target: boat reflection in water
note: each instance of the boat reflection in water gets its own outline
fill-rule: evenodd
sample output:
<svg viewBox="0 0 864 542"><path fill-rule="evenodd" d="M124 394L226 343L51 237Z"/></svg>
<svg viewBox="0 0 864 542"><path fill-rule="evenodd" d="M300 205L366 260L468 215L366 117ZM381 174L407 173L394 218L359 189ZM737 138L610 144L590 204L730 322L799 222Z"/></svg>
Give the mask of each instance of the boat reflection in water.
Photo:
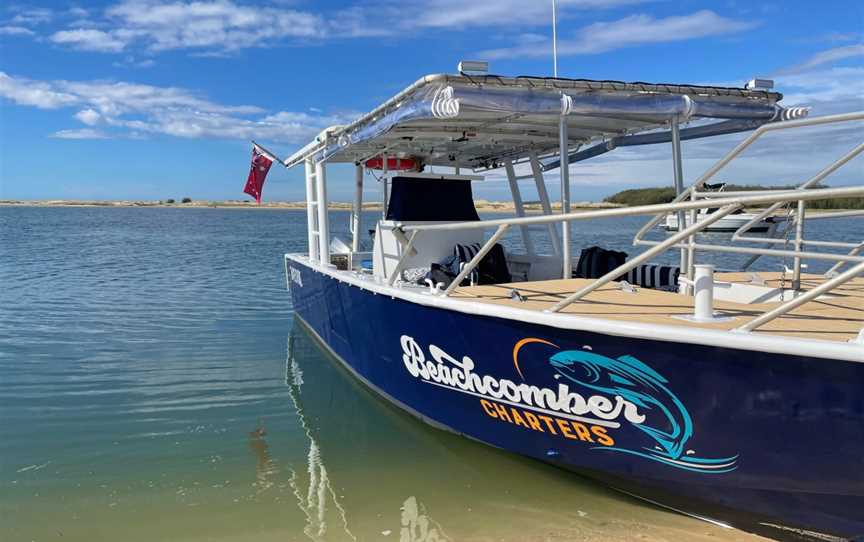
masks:
<svg viewBox="0 0 864 542"><path fill-rule="evenodd" d="M383 540L410 542L571 539L588 540L631 540L635 532L650 540L757 540L755 536L660 509L605 488L569 472L469 441L455 434L430 428L374 396L353 378L296 321L289 337L285 383L307 443L306 463L286 464L281 470L288 475L298 506L306 517L305 536L314 541ZM264 484L275 465L266 456L266 445L259 448L264 459L259 460L259 484Z"/></svg>
<svg viewBox="0 0 864 542"><path fill-rule="evenodd" d="M345 511L331 486L327 471L322 460L319 446L307 419L302 400L302 391L304 384L304 374L294 353L296 342L293 331L289 338L285 380L287 387L301 426L309 442L308 447L306 475L307 480L303 480L303 473L299 474L291 468L289 482L297 499L299 507L306 517L307 523L303 531L311 540L324 540L327 534L327 519L328 502L333 504L329 507L337 512L340 535L344 534L349 540L358 540L349 529Z"/></svg>

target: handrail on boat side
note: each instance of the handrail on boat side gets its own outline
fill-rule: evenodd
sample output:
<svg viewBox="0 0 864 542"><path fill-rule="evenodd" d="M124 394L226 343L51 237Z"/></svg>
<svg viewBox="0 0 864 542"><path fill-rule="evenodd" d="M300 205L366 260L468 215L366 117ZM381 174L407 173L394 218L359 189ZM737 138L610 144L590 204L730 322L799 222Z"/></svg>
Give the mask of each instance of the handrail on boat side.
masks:
<svg viewBox="0 0 864 542"><path fill-rule="evenodd" d="M753 330L830 291L856 277L860 274L864 273L864 261L842 273L830 279L818 286L765 313L745 324L734 329L734 331L749 332Z"/></svg>
<svg viewBox="0 0 864 542"><path fill-rule="evenodd" d="M622 275L643 262L671 248L679 247L682 240L692 237L720 219L745 206L781 202L852 197L864 197L864 185L847 187L805 190L782 190L745 196L673 202L673 203L587 211L558 215L547 215L478 221L423 225L419 224L403 225L400 229L411 234L408 244L387 283L393 285L411 250L412 242L420 232L497 228L495 232L483 245L478 253L462 269L458 276L440 295L449 296L511 226L538 224L552 224L588 219L665 214L669 212L713 208L718 209L663 242L644 242L656 245L554 305L548 312L559 312L582 297ZM855 266L829 280L818 288L819 293L812 295L813 290L779 306L747 324L741 331L750 331L848 281L864 271L864 256L858 256L854 249L848 254L810 253L798 251L726 246L717 247L691 244L694 248L730 252L784 256L795 256L841 262L856 262Z"/></svg>
<svg viewBox="0 0 864 542"><path fill-rule="evenodd" d="M832 277L843 265L848 262L842 260L839 261L827 271L825 273L825 277ZM851 248L847 255L850 256L855 256L861 253L864 249L864 241Z"/></svg>
<svg viewBox="0 0 864 542"><path fill-rule="evenodd" d="M690 186L674 199L672 203L679 202L691 197L694 191L702 187L705 183L716 175L719 171L767 132L813 126L826 124L864 120L864 111L822 116L775 123L766 123L755 129L751 134L711 167ZM658 224L666 216L665 212L654 217L637 232L635 238L640 238Z"/></svg>
<svg viewBox="0 0 864 542"><path fill-rule="evenodd" d="M505 224L512 226L519 225L547 224L568 221L629 216L641 216L685 210L721 207L732 204L755 205L784 201L830 199L864 196L864 185L855 185L851 186L809 190L803 193L793 190L779 190L766 194L759 194L752 196L741 196L722 198L709 201L688 201L667 203L571 212L567 214L543 215L477 221L428 224L408 224L401 227L404 232L419 231L446 231L476 229L488 229Z"/></svg>
<svg viewBox="0 0 864 542"><path fill-rule="evenodd" d="M705 172L689 187L672 201L677 202L687 199L710 198L724 197L716 193L707 193L698 191L724 167L749 147L767 132L829 124L864 120L864 110L849 113L816 117L785 122L764 124L757 129ZM732 241L738 241L773 244L780 243L789 244L789 240L773 237L777 226L773 227L768 237L750 237L743 235L787 202L775 202L733 233ZM794 243L795 251L802 254L794 255L792 284L797 289L800 285L801 264L804 244L817 244L804 239L805 205L804 200L798 200L797 211L795 215L795 236ZM861 143L799 186L795 190L804 190L816 185L821 181L864 151L864 143ZM662 220L668 213L659 213L645 224L636 234L633 241L633 245L650 245L655 243L645 240L644 236ZM695 251L699 248L692 236L684 248L687 252L687 278L692 279L694 271ZM831 246L835 248L852 248L849 244L822 242L821 246ZM693 222L699 220L691 210L689 219ZM756 255L748 262L747 266L753 263L761 255ZM789 232L793 225L787 224L784 232Z"/></svg>
<svg viewBox="0 0 864 542"><path fill-rule="evenodd" d="M693 224L670 237L653 248L649 249L577 291L554 305L549 311L557 312L588 294L604 285L617 279L648 260L701 230L716 222L742 207L742 203L734 203L725 206L710 214L705 220Z"/></svg>

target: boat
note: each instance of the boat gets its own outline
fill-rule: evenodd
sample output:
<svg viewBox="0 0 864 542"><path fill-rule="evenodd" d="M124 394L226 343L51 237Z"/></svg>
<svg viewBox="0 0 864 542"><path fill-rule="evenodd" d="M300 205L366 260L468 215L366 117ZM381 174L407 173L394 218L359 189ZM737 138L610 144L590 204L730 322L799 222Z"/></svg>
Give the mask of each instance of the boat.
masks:
<svg viewBox="0 0 864 542"><path fill-rule="evenodd" d="M596 479L616 489L673 509L779 539L843 540L864 534L864 256L864 242L805 238L808 201L864 196L864 185L812 188L864 150L861 144L794 189L718 196L703 188L730 161L765 134L862 121L864 112L810 117L805 110L781 106L782 94L766 89L456 73L425 76L351 124L329 127L287 159L259 149L284 166L305 168L308 251L284 254L284 270L296 320L358 380L380 397L432 426ZM668 204L573 211L569 210L569 165L624 145L670 143L677 198ZM573 223L642 215L648 220L633 238L644 251L632 257L597 246L572 255ZM747 134L740 143L688 187L683 186L680 140L732 133ZM352 164L356 189L349 221L351 240L331 236L326 172L332 164ZM473 203L473 184L505 173L514 201L515 217L481 220ZM717 269L698 262L706 253L780 257L793 265L787 270ZM697 234L738 210L765 206L763 210L733 233L731 243L712 243ZM362 221L364 183L378 182L383 210L372 231L372 250L363 250L369 234ZM657 241L648 235L670 213L691 213L714 208L706 217ZM750 236L748 227L785 209L795 225L783 237ZM553 212L544 174L557 169L561 182L561 210ZM542 214L527 214L521 193L527 184L540 195ZM656 259L670 251L680 259L679 266L660 266ZM392 158L408 159L415 169L387 170ZM803 261L832 264L822 275L808 271ZM849 211L835 217L861 217L864 213Z"/></svg>
<svg viewBox="0 0 864 542"><path fill-rule="evenodd" d="M718 232L734 232L746 225L758 215L754 213L748 213L740 209L706 227L703 231L707 233ZM748 231L754 232L768 232L777 221L779 217L769 216L758 220ZM677 213L671 213L666 216L663 226L667 231L678 231L679 226ZM696 212L696 221L705 220L712 213L718 209L715 208L703 208ZM704 186L709 190L721 193L725 187L725 183ZM692 225L693 221L689 215L685 215L684 223L685 227Z"/></svg>

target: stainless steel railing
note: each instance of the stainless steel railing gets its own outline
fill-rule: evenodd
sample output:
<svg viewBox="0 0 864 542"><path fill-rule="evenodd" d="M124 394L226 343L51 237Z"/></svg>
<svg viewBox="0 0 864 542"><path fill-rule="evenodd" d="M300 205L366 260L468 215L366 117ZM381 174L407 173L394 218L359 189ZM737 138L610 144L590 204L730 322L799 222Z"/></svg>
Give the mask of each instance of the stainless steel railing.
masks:
<svg viewBox="0 0 864 542"><path fill-rule="evenodd" d="M685 200L709 199L748 194L745 192L721 193L700 191L709 180L764 135L770 132L858 121L864 120L864 111L817 117L779 123L764 124L757 129L710 168L687 189L674 199L672 203ZM771 235L764 237L745 236L745 234L767 217L772 216L780 207L789 202L775 202L759 213L735 232L732 237L732 242L744 242L770 244L782 243L787 246L790 242L786 237L794 223L795 229L795 236L792 242L797 254L793 255L793 271L792 284L794 289L800 288L800 278L805 245L853 249L856 244L838 242L810 241L804 239L806 208L804 200L798 200L793 224L786 224L782 239L775 235L776 227L771 230ZM802 191L813 187L864 151L863 142L795 188ZM684 259L687 263L686 275L689 280L693 278L696 250L725 250L717 245L708 245L696 243L692 235L686 244L687 255ZM634 236L634 245L653 245L657 242L644 240L644 236L661 221L665 218L666 213L661 213L649 220ZM864 211L855 211L847 213L834 215L834 217L859 215L864 215ZM750 267L762 254L750 252L755 256L750 259L745 267ZM694 212L690 212L690 221L694 223L698 220ZM679 229L683 226L679 217ZM759 194L767 193L760 190Z"/></svg>
<svg viewBox="0 0 864 542"><path fill-rule="evenodd" d="M751 262L762 256L793 257L794 261L793 281L800 281L801 261L809 259L837 262L825 275L830 278L818 287L776 307L741 327L739 331L751 331L770 321L864 273L864 243L804 240L804 228L806 201L864 196L864 185L840 188L812 188L864 151L864 144L860 144L793 190L719 193L699 191L710 179L766 133L775 131L864 120L864 111L762 125L716 163L670 203L622 208L587 211L558 215L547 215L458 223L402 226L400 230L410 236L403 236L403 253L387 283L393 286L419 236L433 231L497 228L493 234L447 288L438 295L449 296L474 269L511 226L552 225L579 220L654 215L634 236L634 245L652 246L646 251L568 296L550 308L548 312L558 312L639 265L669 249L686 249L687 278L692 280L697 250L752 255ZM795 227L794 249L717 245L696 242L696 235L724 217L744 207L763 205L768 207L734 233L732 241L765 244L790 244L790 240L774 237L776 226L768 237L747 237L746 232L781 207L792 202L797 202L796 220L785 228ZM663 241L646 240L644 236L671 212L679 215L679 231ZM864 215L864 211L849 211L814 216L810 219ZM804 250L806 246L850 249L846 254ZM714 207L713 212L697 220L697 211ZM686 211L690 219L690 225L680 219ZM839 273L840 266L854 264L848 270Z"/></svg>
<svg viewBox="0 0 864 542"><path fill-rule="evenodd" d="M750 331L782 315L825 292L847 282L864 271L864 256L853 254L838 254L751 247L719 246L683 242L729 214L745 206L849 197L864 197L864 185L841 188L775 191L744 196L685 201L663 204L577 212L564 215L548 215L456 223L402 226L400 230L411 235L388 283L393 284L418 236L428 232L496 228L494 233L448 287L440 295L449 296L473 270L510 227L537 224L551 224L591 219L649 215L662 216L667 213L712 208L718 209L662 242L648 242L655 246L572 294L549 309L549 312L558 312L598 288L614 280L645 261L669 249L692 246L696 249L778 256L794 256L857 264L845 272L832 278L819 287L820 294L812 295L808 293L783 304L739 329Z"/></svg>

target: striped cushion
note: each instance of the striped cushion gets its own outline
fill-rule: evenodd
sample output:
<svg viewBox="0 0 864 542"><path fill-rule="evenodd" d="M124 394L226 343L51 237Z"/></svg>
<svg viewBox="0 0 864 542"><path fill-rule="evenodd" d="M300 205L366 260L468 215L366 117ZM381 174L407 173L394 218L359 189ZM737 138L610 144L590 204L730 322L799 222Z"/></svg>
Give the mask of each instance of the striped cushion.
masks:
<svg viewBox="0 0 864 542"><path fill-rule="evenodd" d="M629 271L625 279L632 284L647 288L660 288L677 286L677 283L680 272L679 268L675 266L666 266L655 264L643 264Z"/></svg>
<svg viewBox="0 0 864 542"><path fill-rule="evenodd" d="M481 246L479 243L474 243L465 245L457 244L454 247L454 256L457 262L457 269L452 270L457 274L462 271L462 264L465 264L473 259L480 250ZM466 279L469 284L476 284L479 280L478 267L474 268Z"/></svg>
<svg viewBox="0 0 864 542"><path fill-rule="evenodd" d="M461 263L466 263L472 260L480 250L481 246L479 243L475 243L466 245L456 244L454 247L454 254Z"/></svg>

